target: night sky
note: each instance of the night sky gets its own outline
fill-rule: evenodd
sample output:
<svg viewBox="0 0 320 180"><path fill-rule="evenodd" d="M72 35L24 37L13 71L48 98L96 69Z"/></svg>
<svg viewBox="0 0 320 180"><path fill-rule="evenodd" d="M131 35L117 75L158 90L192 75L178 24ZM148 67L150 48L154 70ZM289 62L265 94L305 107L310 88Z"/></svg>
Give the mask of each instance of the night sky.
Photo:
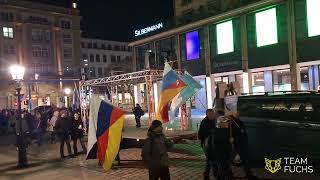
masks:
<svg viewBox="0 0 320 180"><path fill-rule="evenodd" d="M134 36L134 30L145 27L149 25L152 25L160 20L167 19L173 16L173 0L80 0L79 6L82 19L82 37L98 38L108 40L125 41L129 41L133 40Z"/></svg>

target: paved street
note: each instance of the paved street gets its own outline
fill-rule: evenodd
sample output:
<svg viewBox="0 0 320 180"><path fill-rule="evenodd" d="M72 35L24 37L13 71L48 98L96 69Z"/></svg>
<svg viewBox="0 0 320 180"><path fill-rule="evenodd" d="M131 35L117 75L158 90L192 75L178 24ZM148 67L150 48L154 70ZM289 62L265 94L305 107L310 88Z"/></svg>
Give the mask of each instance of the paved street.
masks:
<svg viewBox="0 0 320 180"><path fill-rule="evenodd" d="M40 147L33 143L28 149L28 156L30 167L22 170L16 169L17 157L17 152L13 144L15 141L13 136L0 136L0 180L61 180L72 180L81 179L85 180L90 179L98 180L107 179L147 179L148 173L141 160L141 149L137 148L127 149L121 150L120 155L123 163L120 165L115 164L110 172L106 172L100 167L99 167L96 160L86 160L84 155L76 156L78 158L61 160L59 156L59 149L58 144L46 144ZM202 174L204 162L204 155L197 141L186 140L179 144L175 144L174 148L169 153L171 164L170 170L172 179L176 180L183 179L189 180L190 179L202 179ZM307 177L303 176L291 175L292 176L277 174L273 176L262 168L256 168L253 173L261 179L295 179L318 180L320 177L312 176ZM135 131L135 127L132 127L133 122L128 121L126 127L128 134L132 136L140 136L144 130ZM233 167L233 172L237 179L244 179L245 175L242 168Z"/></svg>

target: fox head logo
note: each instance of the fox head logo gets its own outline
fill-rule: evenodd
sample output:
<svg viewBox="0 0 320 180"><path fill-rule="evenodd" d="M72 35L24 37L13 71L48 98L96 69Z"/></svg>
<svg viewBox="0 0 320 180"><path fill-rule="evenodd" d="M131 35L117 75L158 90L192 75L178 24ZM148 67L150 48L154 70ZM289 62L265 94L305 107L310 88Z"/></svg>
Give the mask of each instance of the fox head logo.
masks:
<svg viewBox="0 0 320 180"><path fill-rule="evenodd" d="M281 169L281 158L274 160L270 160L266 158L265 159L265 169L272 173L276 173L277 171Z"/></svg>

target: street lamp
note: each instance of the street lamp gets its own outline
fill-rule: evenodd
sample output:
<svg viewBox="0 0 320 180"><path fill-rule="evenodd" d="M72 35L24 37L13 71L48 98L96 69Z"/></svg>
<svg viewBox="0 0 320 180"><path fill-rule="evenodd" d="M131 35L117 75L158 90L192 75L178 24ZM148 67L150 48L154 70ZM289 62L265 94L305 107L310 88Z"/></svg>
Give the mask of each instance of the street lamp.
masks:
<svg viewBox="0 0 320 180"><path fill-rule="evenodd" d="M71 89L69 88L65 88L64 91L66 96L65 97L65 107L69 107L69 96L71 93Z"/></svg>
<svg viewBox="0 0 320 180"><path fill-rule="evenodd" d="M71 89L69 88L65 88L65 90L64 91L66 95L70 95L71 91Z"/></svg>
<svg viewBox="0 0 320 180"><path fill-rule="evenodd" d="M22 124L21 111L21 90L20 83L23 78L25 70L26 69L22 66L18 65L14 65L9 67L9 70L12 76L12 79L17 82L18 85L16 89L17 93L17 97L18 101L17 104L18 108L18 112L17 117L19 121L19 130L17 134L18 150L18 167L20 168L24 168L28 166L26 149L26 145L24 141L23 134Z"/></svg>

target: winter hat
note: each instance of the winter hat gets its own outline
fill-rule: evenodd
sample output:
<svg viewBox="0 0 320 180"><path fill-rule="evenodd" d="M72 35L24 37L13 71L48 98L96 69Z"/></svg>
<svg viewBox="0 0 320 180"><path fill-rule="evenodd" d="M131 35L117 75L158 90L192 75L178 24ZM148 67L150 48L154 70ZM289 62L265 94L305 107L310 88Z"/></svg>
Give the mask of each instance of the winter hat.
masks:
<svg viewBox="0 0 320 180"><path fill-rule="evenodd" d="M150 130L152 131L158 127L160 127L162 124L162 122L158 120L153 120L151 125L149 129Z"/></svg>

